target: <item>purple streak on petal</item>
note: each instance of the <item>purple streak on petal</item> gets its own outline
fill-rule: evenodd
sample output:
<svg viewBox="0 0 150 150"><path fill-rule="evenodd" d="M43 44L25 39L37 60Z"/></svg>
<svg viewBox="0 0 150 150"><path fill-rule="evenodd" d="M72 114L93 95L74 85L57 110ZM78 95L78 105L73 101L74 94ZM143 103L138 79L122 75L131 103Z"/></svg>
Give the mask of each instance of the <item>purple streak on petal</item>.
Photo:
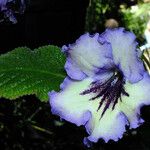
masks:
<svg viewBox="0 0 150 150"><path fill-rule="evenodd" d="M69 57L68 56L66 63L65 62L65 67L64 67L67 73L70 78L78 80L82 80L86 77L85 73L83 73L73 60Z"/></svg>
<svg viewBox="0 0 150 150"><path fill-rule="evenodd" d="M102 82L102 83L106 81L113 76L114 72L112 71L103 72L105 71L101 72L91 78L95 81Z"/></svg>

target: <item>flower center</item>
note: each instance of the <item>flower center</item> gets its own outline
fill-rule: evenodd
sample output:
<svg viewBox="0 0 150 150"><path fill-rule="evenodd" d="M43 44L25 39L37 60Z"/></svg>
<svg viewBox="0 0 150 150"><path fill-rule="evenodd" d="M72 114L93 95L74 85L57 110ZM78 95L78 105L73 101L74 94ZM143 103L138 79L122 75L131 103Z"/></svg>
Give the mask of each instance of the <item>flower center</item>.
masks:
<svg viewBox="0 0 150 150"><path fill-rule="evenodd" d="M101 102L100 100L99 105L97 111L101 108L102 104L105 103L105 105L102 112L101 117L102 118L104 114L109 107L112 102L113 106L112 104L112 110L114 110L116 103L117 105L118 100L122 101L121 95L129 96L129 94L125 91L124 87L125 81L123 77L123 74L119 72L115 72L109 79L104 82L97 81L93 82L90 84L90 88L86 90L79 94L84 95L92 93L96 93L96 96L95 96L88 100L95 100L101 97Z"/></svg>

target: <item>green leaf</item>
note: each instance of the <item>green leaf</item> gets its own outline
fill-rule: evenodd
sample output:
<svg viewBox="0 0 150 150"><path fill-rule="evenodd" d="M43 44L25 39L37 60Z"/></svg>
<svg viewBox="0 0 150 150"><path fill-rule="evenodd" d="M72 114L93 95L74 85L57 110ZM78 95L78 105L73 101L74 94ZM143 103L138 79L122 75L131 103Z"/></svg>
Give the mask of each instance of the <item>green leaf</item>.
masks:
<svg viewBox="0 0 150 150"><path fill-rule="evenodd" d="M33 51L26 47L23 47L17 48L12 51L7 53L0 56L0 97L2 97L10 99L15 99L21 96L26 95L34 94L42 101L47 101L48 99L48 92L52 90L58 90L60 84L63 80L65 78L66 74L64 70L65 56L63 55L58 47L49 45L50 46L44 46L37 49Z"/></svg>

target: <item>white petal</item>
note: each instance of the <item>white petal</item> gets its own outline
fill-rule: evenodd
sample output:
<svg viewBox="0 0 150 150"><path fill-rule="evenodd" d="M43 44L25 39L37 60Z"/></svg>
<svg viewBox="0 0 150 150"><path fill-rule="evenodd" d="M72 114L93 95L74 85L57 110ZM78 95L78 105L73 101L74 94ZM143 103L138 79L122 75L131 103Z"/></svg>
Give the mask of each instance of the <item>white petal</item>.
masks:
<svg viewBox="0 0 150 150"><path fill-rule="evenodd" d="M74 123L79 126L79 125L83 125L89 120L90 114L88 110L89 100L91 97L91 95L86 95L84 96L79 93L81 93L88 88L90 84L92 81L92 79L88 78L89 79L85 79L82 81L76 81L70 80L70 84L67 78L67 87L66 85L65 89L63 85L64 90L59 93L53 92L50 93L50 102L52 109L52 113L59 115L62 118L73 123ZM66 83L66 80L65 81Z"/></svg>
<svg viewBox="0 0 150 150"><path fill-rule="evenodd" d="M104 115L100 120L100 117L103 109L104 108L100 109L97 113L94 108L93 110L91 107L92 115L92 116L88 123L86 124L86 128L88 132L90 135L87 139L93 142L97 142L100 138L104 139L105 142L108 142L110 140L118 141L121 137L122 139L123 134L125 131L125 125L127 124L127 120L124 114L120 113L118 106L117 104L112 112L112 107L108 108ZM98 104L97 105L98 107Z"/></svg>
<svg viewBox="0 0 150 150"><path fill-rule="evenodd" d="M144 75L144 78L140 81L136 83L132 84L128 82L125 85L125 89L128 94L129 92L129 97L125 96L122 97L122 103L120 103L120 109L127 117L130 123L130 128L135 128L139 126L143 121L140 117L140 108L144 105L150 105L150 77L146 72Z"/></svg>
<svg viewBox="0 0 150 150"><path fill-rule="evenodd" d="M81 70L75 62L69 57L68 57L65 64L65 67L64 67L69 77L70 77L77 80L81 80L85 78L86 76L82 70L81 72Z"/></svg>
<svg viewBox="0 0 150 150"><path fill-rule="evenodd" d="M67 70L68 75L73 79L80 79L81 73L79 75L79 77L78 77L76 72L71 72L75 67L73 66L77 66L76 67L77 72L81 71L88 76L92 76L100 70L102 69L102 71L107 69L108 71L108 68L113 67L110 65L114 64L112 62L112 50L110 44L99 39L99 35L98 33L93 36L92 36L87 33L87 34L82 35L76 42L75 44L69 45L68 50L65 45L64 47L63 45L63 51L64 51L69 54L67 55L69 59L71 59L69 65L65 65L67 66L66 72ZM68 64L68 62L66 63ZM78 70L77 68L78 66Z"/></svg>
<svg viewBox="0 0 150 150"><path fill-rule="evenodd" d="M135 40L136 38L134 34L130 32L125 31L123 28L118 28L111 30L107 30L100 36L106 39L106 41L110 42L110 43L112 47L114 62L118 68L122 71L127 80L128 80L132 83L136 82L142 79L144 69L142 61L138 57L138 51L136 47L137 47L137 43Z"/></svg>
<svg viewBox="0 0 150 150"><path fill-rule="evenodd" d="M124 132L125 132L125 126L127 123L125 116L121 113L120 112L119 106L118 104L116 105L114 110L112 112L112 106L106 110L106 111L103 117L101 119L101 115L103 111L105 104L106 103L103 104L101 108L97 111L99 105L100 99L91 100L91 102L89 99L97 95L93 93L92 93L84 95L80 95L80 92L81 93L89 88L89 85L94 81L90 78L88 78L81 81L76 81L70 80L70 84L67 78L67 85L64 89L64 90L59 93L54 92L50 93L50 103L52 108L52 112L55 114L59 115L60 117L77 125L85 125L86 129L89 134L88 140L93 141L91 142L96 142L101 138L105 140L106 142L110 140L111 139L116 141L122 137Z"/></svg>

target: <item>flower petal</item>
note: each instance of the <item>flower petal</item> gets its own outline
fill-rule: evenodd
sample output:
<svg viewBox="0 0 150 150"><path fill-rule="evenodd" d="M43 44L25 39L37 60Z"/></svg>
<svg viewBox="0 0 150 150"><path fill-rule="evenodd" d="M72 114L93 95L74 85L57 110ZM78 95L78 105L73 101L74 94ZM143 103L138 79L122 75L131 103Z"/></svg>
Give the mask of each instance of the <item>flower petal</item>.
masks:
<svg viewBox="0 0 150 150"><path fill-rule="evenodd" d="M138 52L136 46L137 46L137 42L135 40L136 38L134 34L130 32L125 31L124 28L118 28L114 29L107 29L101 36L101 38L105 38L106 41L110 42L113 50L113 56L115 64L116 64L123 73L126 78L132 83L136 82L142 79L144 70L143 64L139 58L138 57Z"/></svg>
<svg viewBox="0 0 150 150"><path fill-rule="evenodd" d="M71 82L70 78L68 77L67 76L61 84L60 83L60 88L61 90L65 90L65 88L69 86ZM52 93L54 93L53 91Z"/></svg>
<svg viewBox="0 0 150 150"><path fill-rule="evenodd" d="M142 105L136 108L133 108L132 106L125 104L127 103L122 102L121 105L121 110L124 114L126 117L127 119L128 117L128 121L129 125L128 123L130 129L139 127L144 121L140 116L140 110L141 106L144 106Z"/></svg>
<svg viewBox="0 0 150 150"><path fill-rule="evenodd" d="M66 62L65 65L65 69L68 75L69 76L74 79L79 80L81 80L85 78L86 76L86 74L79 69L81 68L78 68L77 64L69 57L68 57Z"/></svg>
<svg viewBox="0 0 150 150"><path fill-rule="evenodd" d="M129 97L125 96L122 97L122 102L120 104L120 109L127 117L130 124L130 128L135 128L139 126L143 121L140 117L140 108L144 105L150 105L150 77L146 72L143 77L143 79L136 83L132 84L128 82L125 85L125 89L128 94L129 92Z"/></svg>
<svg viewBox="0 0 150 150"><path fill-rule="evenodd" d="M3 11L7 9L6 6L7 0L1 0L0 3L0 11Z"/></svg>
<svg viewBox="0 0 150 150"><path fill-rule="evenodd" d="M63 46L63 52L67 53L67 56L70 57L65 66L66 66L66 70L69 76L73 79L77 79L77 80L81 78L81 71L85 74L89 76L92 76L100 70L100 69L104 70L109 69L112 63L112 53L110 44L109 44L103 40L99 40L99 35L98 33L93 36L92 36L87 33L87 34L82 35L76 42L75 44L69 45L69 47ZM79 77L78 78L78 73L80 69ZM75 69L76 66L76 71ZM73 73L71 72L74 71Z"/></svg>
<svg viewBox="0 0 150 150"><path fill-rule="evenodd" d="M87 132L91 135L86 139L89 140L93 142L97 142L101 137L102 140L103 138L105 142L108 142L110 140L118 141L121 137L122 138L124 132L126 131L125 126L127 123L128 125L126 117L125 118L124 114L120 113L120 111L118 107L118 105L117 104L115 108L112 112L112 108L111 105L109 109L107 109L107 110L102 118L100 120L100 115L102 112L103 108L101 109L97 112L93 109L90 111L92 111L92 115L90 119L87 123L86 126L86 128Z"/></svg>
<svg viewBox="0 0 150 150"><path fill-rule="evenodd" d="M84 91L89 86L92 81L90 78L86 79L85 79L82 81L76 81L70 80L69 82L69 78L64 80L65 84L67 80L67 84L69 85L63 86L63 88L64 90L59 93L54 92L50 92L49 94L50 98L50 103L52 110L51 108L52 113L58 115L62 118L73 123L74 123L79 126L82 125L83 125L88 121L90 116L90 112L88 111L88 107L89 103L90 95L81 96L83 95L79 94Z"/></svg>
<svg viewBox="0 0 150 150"><path fill-rule="evenodd" d="M50 102L52 113L58 115L62 118L66 120L76 124L77 126L84 125L85 125L86 129L89 134L89 137L85 138L84 143L88 144L87 140L94 142L96 142L101 138L105 140L105 142L107 142L111 139L116 141L120 138L121 138L123 134L125 131L125 125L127 124L127 120L124 115L124 114L120 113L119 105L118 104L116 105L114 110L112 112L112 106L106 110L106 111L103 117L101 119L101 115L103 111L105 104L106 103L103 104L101 108L97 111L99 105L100 99L93 100L93 101L89 99L97 95L95 94L97 93L92 93L83 95L79 94L81 93L89 88L89 86L94 80L91 78L87 78L81 81L73 81L68 78L66 79L65 79L63 89L60 93L53 92L49 93L50 98ZM104 79L104 75L102 78Z"/></svg>

